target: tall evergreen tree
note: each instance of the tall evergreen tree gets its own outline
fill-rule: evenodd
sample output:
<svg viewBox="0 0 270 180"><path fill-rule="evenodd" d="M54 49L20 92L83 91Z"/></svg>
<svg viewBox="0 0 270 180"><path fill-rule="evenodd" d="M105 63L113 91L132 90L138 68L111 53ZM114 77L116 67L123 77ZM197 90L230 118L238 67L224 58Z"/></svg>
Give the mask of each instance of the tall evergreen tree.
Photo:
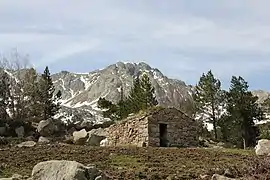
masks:
<svg viewBox="0 0 270 180"><path fill-rule="evenodd" d="M141 82L141 86L143 91L142 108L144 110L150 107L158 105L158 102L155 96L155 90L151 83L148 75L147 74L143 74Z"/></svg>
<svg viewBox="0 0 270 180"><path fill-rule="evenodd" d="M8 115L7 111L9 107L10 95L10 80L8 74L2 69L0 69L0 120L1 120L5 121L9 119L9 115Z"/></svg>
<svg viewBox="0 0 270 180"><path fill-rule="evenodd" d="M236 130L237 134L233 134L238 138L238 141L243 140L242 147L248 147L256 145L256 138L258 135L258 130L255 126L254 120L259 121L263 119L263 115L264 115L262 110L256 102L258 97L252 95L252 94L248 89L248 83L241 77L237 77L233 76L231 81L231 85L228 94L228 100L227 109L229 117L229 123L233 125Z"/></svg>
<svg viewBox="0 0 270 180"><path fill-rule="evenodd" d="M143 74L142 78L141 80L139 76L138 75L134 81L133 86L131 90L128 98L128 102L132 112L135 113L141 110L145 110L153 106L156 106L158 103L155 96L155 90L151 83L149 78L147 74Z"/></svg>
<svg viewBox="0 0 270 180"><path fill-rule="evenodd" d="M43 118L42 116L41 118L42 111L42 107L40 99L40 96L41 92L39 88L38 74L34 68L28 69L24 76L23 91L23 96L25 100L25 104L26 116L29 121L33 122L38 122L42 120Z"/></svg>
<svg viewBox="0 0 270 180"><path fill-rule="evenodd" d="M44 120L46 120L54 117L58 112L60 108L60 105L58 101L61 97L61 92L56 93L56 96L55 93L55 88L53 84L49 69L47 65L43 73L39 82L40 96L40 101L42 105L42 115Z"/></svg>
<svg viewBox="0 0 270 180"><path fill-rule="evenodd" d="M223 99L222 96L223 96L223 92L221 89L221 81L216 78L215 78L210 69L207 74L204 74L201 76L199 81L195 88L194 98L195 102L196 111L197 111L199 115L206 116L207 116L208 120L208 122L213 124L214 132L215 139L217 139L217 122L221 114L222 107L221 109L221 107Z"/></svg>
<svg viewBox="0 0 270 180"><path fill-rule="evenodd" d="M137 76L134 81L133 84L133 86L130 91L127 102L128 102L129 107L131 112L135 113L141 110L143 106L144 97L144 93L142 88L141 81L139 76Z"/></svg>

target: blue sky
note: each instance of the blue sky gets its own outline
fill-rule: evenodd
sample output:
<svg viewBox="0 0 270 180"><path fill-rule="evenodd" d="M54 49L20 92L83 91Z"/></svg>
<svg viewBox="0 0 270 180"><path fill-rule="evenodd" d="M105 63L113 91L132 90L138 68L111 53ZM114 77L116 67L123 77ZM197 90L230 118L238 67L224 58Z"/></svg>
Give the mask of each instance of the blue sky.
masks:
<svg viewBox="0 0 270 180"><path fill-rule="evenodd" d="M47 64L53 72L64 70L79 72L87 72L98 69L118 61L127 61L136 62L145 61L153 67L159 68L166 76L183 80L189 84L195 84L202 73L212 69L215 75L223 81L226 87L232 75L241 75L249 82L251 89L259 89L270 90L270 19L270 0L166 0L75 0L0 0L0 53L7 54L15 47L22 54L28 54L32 63L40 70Z"/></svg>

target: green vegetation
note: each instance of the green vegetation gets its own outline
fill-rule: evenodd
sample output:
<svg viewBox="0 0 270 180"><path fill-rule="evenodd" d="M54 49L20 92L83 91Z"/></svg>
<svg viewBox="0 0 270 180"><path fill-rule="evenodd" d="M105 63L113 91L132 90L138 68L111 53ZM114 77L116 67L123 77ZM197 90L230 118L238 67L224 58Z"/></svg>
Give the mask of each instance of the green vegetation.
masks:
<svg viewBox="0 0 270 180"><path fill-rule="evenodd" d="M55 92L54 86L52 80L48 67L46 67L43 73L40 78L34 68L30 68L25 65L21 65L20 58L9 62L6 58L5 60L0 60L0 124L3 124L5 122L17 122L18 126L25 123L38 122L42 120L46 120L54 117L58 112L60 108L59 100L61 97L61 92Z"/></svg>
<svg viewBox="0 0 270 180"><path fill-rule="evenodd" d="M105 110L103 112L104 117L106 117L115 120L120 120L126 118L129 114L133 113L137 113L142 110L143 111L144 111L152 107L157 105L158 103L155 96L155 91L154 87L152 87L150 80L147 74L143 74L141 80L139 76L134 80L133 86L130 91L128 97L125 97L123 87L121 87L120 97L120 101L118 103L114 104L110 101L106 100L106 99L101 97L98 102L98 107Z"/></svg>
<svg viewBox="0 0 270 180"><path fill-rule="evenodd" d="M235 145L240 148L254 147L256 143L256 139L259 135L259 130L255 125L254 120L258 121L263 120L264 116L263 110L257 103L258 97L252 95L251 91L248 90L249 87L247 82L241 77L237 77L233 76L231 80L229 91L222 90L220 81L216 78L214 76L210 70L206 75L204 73L195 89L194 97L196 112L194 113L198 116L202 115L208 117L208 122L212 123L214 128L214 139L227 143L231 143Z"/></svg>
<svg viewBox="0 0 270 180"><path fill-rule="evenodd" d="M226 169L229 169L232 173L234 177L243 177L250 174L250 167L254 167L264 161L262 158L256 157L253 150L229 149L201 149L171 148L149 148L121 147L108 147L104 148L98 147L76 146L63 146L54 144L50 146L37 146L26 150L21 148L13 147L2 150L0 160L6 167L5 171L25 175L30 175L32 169L37 163L48 160L55 160L62 159L76 161L86 165L93 162L96 165L113 179L164 179L175 176L179 179L198 179L202 175L208 175L211 177L214 173L223 174Z"/></svg>

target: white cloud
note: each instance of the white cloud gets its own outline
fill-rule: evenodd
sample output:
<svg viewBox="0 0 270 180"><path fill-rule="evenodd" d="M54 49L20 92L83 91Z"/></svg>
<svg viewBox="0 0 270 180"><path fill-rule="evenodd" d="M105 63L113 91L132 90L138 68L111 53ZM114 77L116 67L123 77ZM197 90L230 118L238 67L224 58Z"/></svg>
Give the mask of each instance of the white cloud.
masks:
<svg viewBox="0 0 270 180"><path fill-rule="evenodd" d="M91 1L83 0L74 1L70 0L42 0L38 1L26 0L1 0L0 5L0 48L4 51L15 47L30 54L35 64L42 66L47 63L56 63L78 54L87 52L94 57L97 50L109 55L106 59L111 59L112 63L120 58L143 59L149 62L154 62L155 66L162 69L168 74L189 80L190 76L193 82L201 72L211 68L222 78L227 77L234 73L249 75L254 71L264 70L270 66L270 13L268 9L270 2L266 0L255 1L251 0L222 0L218 2L214 0L208 0L196 2L189 0L174 0L167 2L160 0L152 0L146 1L142 0L134 1L117 0L113 1L105 0L95 0ZM173 64L173 72L168 68ZM100 59L98 53L96 59ZM260 57L264 57L257 62ZM165 61L166 66L162 66Z"/></svg>

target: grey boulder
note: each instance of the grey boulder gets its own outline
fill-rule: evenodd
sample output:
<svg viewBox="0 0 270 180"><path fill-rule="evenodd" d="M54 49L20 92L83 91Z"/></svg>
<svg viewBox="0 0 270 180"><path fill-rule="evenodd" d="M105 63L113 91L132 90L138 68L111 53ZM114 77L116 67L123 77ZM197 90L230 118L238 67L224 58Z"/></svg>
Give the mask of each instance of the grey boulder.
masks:
<svg viewBox="0 0 270 180"><path fill-rule="evenodd" d="M32 171L32 179L35 180L87 180L97 180L95 179L106 180L106 176L103 175L101 171L97 170L95 166L88 167L84 165L74 161L66 161L64 160L60 161L56 160L52 160L52 161L41 162L34 167Z"/></svg>
<svg viewBox="0 0 270 180"><path fill-rule="evenodd" d="M54 126L53 120L43 120L41 121L40 121L38 125L37 130L40 135L45 137L50 136L55 132L55 124Z"/></svg>
<svg viewBox="0 0 270 180"><path fill-rule="evenodd" d="M265 155L269 155L270 153L270 140L264 139L262 139L258 141L258 143L255 148L256 155L260 156Z"/></svg>
<svg viewBox="0 0 270 180"><path fill-rule="evenodd" d="M73 143L77 145L85 145L86 142L89 136L89 135L86 131L85 129L81 129L83 130L73 132Z"/></svg>

